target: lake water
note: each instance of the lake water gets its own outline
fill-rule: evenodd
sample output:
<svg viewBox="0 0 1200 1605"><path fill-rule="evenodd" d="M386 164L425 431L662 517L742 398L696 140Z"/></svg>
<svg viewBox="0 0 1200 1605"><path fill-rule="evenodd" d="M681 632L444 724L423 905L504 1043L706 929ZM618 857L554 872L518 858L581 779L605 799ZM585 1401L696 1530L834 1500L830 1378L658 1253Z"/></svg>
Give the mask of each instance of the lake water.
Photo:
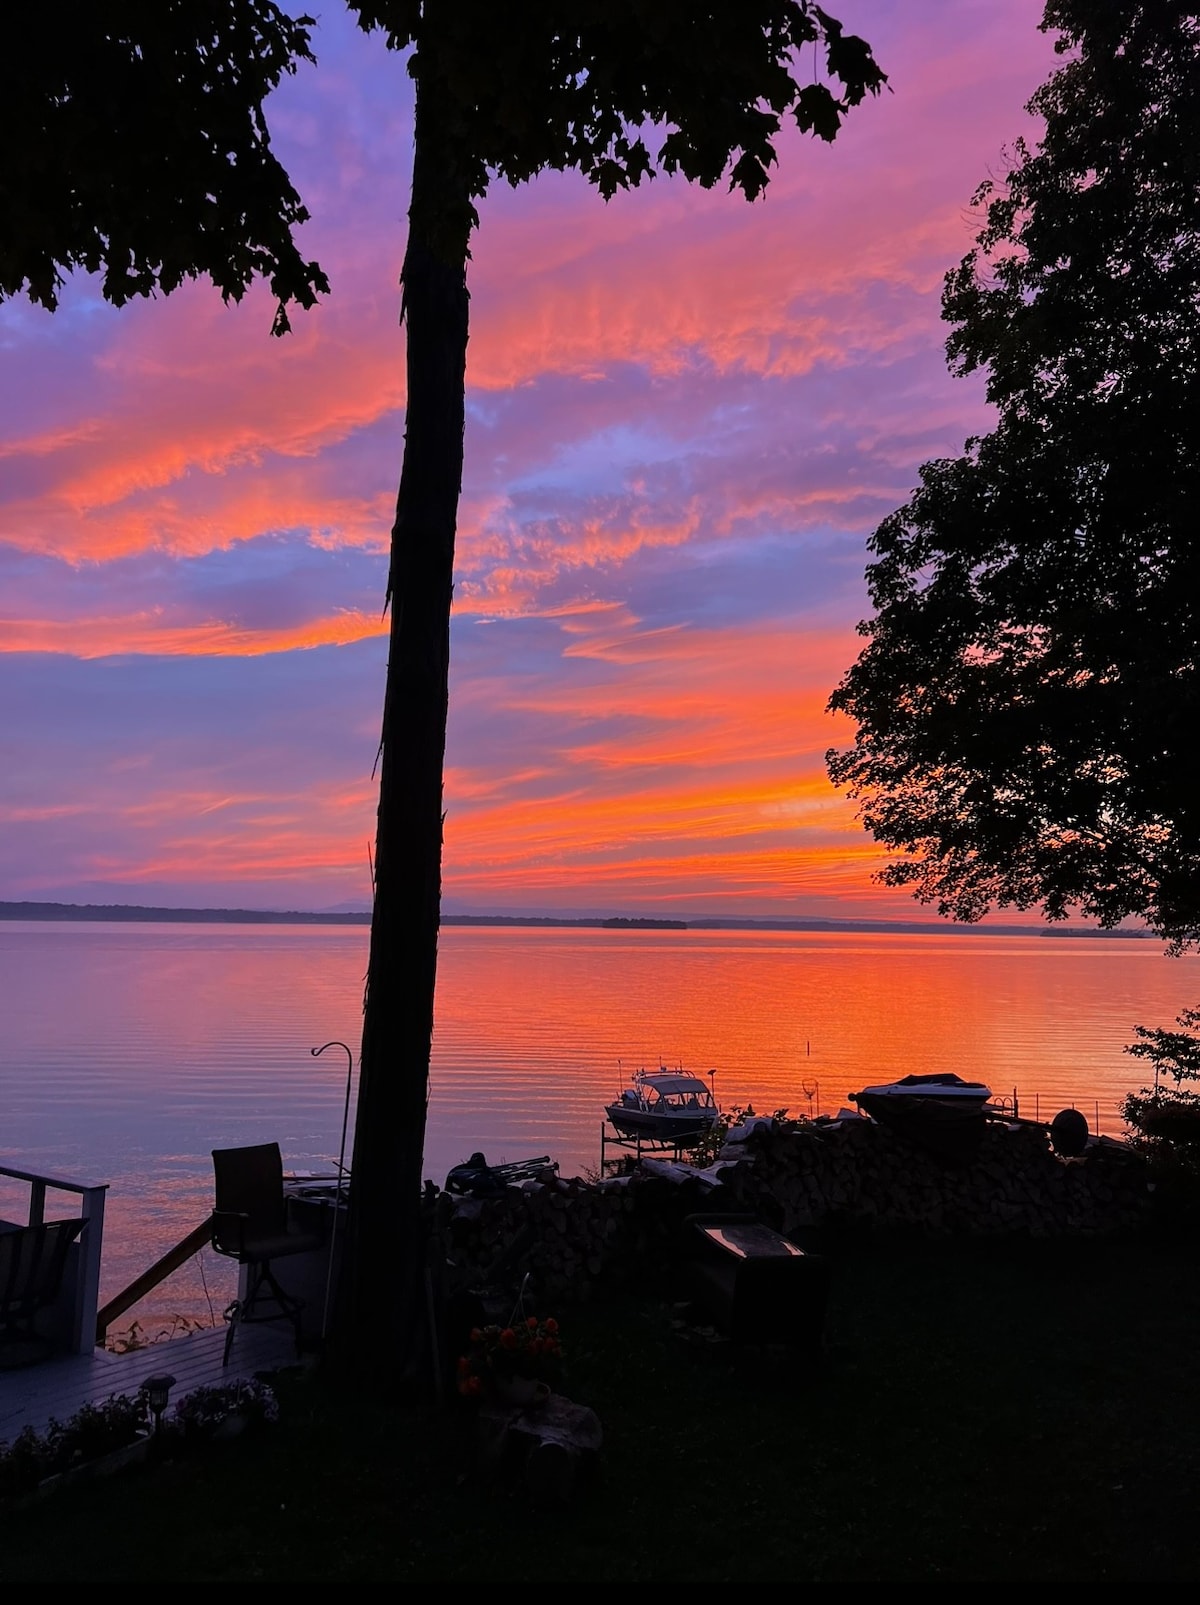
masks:
<svg viewBox="0 0 1200 1605"><path fill-rule="evenodd" d="M988 1083L997 1095L1019 1089L1022 1113L1047 1115L1075 1103L1100 1130L1119 1135L1118 1099L1145 1080L1143 1065L1122 1052L1137 1024L1164 1025L1200 1001L1200 958L1167 959L1155 941L1050 937L449 927L442 932L425 1172L436 1181L476 1149L494 1162L550 1154L568 1175L598 1167L603 1104L619 1092L624 1071L661 1062L715 1075L722 1104L833 1113L859 1086L913 1072L948 1070ZM278 1140L288 1169L329 1172L339 1152L347 1059L337 1048L316 1059L309 1050L338 1037L357 1053L368 936L365 927L0 923L0 1163L86 1182L109 1182L101 1297L111 1297L209 1212L212 1148ZM134 1314L148 1324L176 1313L207 1319L231 1297L230 1265L207 1252L176 1273ZM19 1219L25 1193L0 1177L0 1215Z"/></svg>

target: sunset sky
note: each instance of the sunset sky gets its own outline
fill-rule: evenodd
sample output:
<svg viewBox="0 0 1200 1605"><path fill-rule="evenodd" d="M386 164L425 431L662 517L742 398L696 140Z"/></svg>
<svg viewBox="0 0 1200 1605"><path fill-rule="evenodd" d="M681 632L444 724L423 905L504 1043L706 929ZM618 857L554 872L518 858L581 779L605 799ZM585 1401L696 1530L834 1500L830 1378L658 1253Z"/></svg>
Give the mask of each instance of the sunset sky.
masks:
<svg viewBox="0 0 1200 1605"><path fill-rule="evenodd" d="M823 752L851 732L823 708L856 650L868 534L914 487L917 466L989 425L980 384L946 374L941 279L971 244L970 195L1019 134L1037 135L1022 106L1055 62L1037 0L843 0L832 10L873 44L892 91L857 110L834 145L790 136L762 201L660 179L607 205L577 176L549 175L518 191L498 184L484 203L473 249L465 475L459 529L446 790L445 906L449 912L664 913L681 917L921 916L909 897L871 884L881 856L824 776ZM382 596L403 426L404 344L397 316L412 138L411 91L400 59L330 6L313 34L318 63L287 82L268 105L276 149L313 214L301 243L328 271L333 293L276 341L266 292L228 308L206 282L116 311L81 277L53 316L20 300L0 304L0 899L310 909L367 904L385 648Z"/></svg>

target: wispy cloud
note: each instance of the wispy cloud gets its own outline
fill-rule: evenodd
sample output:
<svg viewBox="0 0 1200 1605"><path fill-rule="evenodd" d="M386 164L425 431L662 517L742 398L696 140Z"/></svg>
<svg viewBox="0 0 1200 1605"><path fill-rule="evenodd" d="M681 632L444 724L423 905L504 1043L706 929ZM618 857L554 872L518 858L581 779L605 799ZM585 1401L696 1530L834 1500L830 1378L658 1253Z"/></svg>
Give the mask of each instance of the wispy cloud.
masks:
<svg viewBox="0 0 1200 1605"><path fill-rule="evenodd" d="M790 136L764 201L659 180L606 206L580 179L556 174L487 196L472 259L466 460L458 545L447 783L446 892L453 904L723 909L908 908L870 883L880 857L824 778L822 752L850 732L824 712L829 691L855 652L867 534L909 491L921 460L954 451L986 418L980 388L945 375L940 280L970 242L969 193L1025 122L1020 107L1052 61L1036 0L952 0L928 13L888 0L847 23L873 38L894 91L856 113L832 147ZM115 900L253 901L319 906L363 893L386 644L382 603L403 429L404 359L398 292L411 132L411 92L399 62L336 15L317 27L318 68L290 81L275 99L275 140L314 213L304 240L330 270L334 293L283 342L269 339L270 296L227 308L203 285L115 312L81 279L54 317L15 302L0 308L7 382L0 399L0 705L12 757L0 778L0 897L111 892Z"/></svg>

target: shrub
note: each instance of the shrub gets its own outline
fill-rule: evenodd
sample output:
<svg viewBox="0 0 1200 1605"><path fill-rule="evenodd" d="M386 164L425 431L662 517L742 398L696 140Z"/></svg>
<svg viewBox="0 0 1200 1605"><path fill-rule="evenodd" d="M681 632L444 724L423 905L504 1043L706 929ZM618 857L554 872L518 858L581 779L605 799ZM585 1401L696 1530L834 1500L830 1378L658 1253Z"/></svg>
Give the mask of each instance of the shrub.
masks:
<svg viewBox="0 0 1200 1605"><path fill-rule="evenodd" d="M1184 1083L1200 1081L1200 1009L1183 1011L1177 1018L1177 1029L1134 1027L1139 1040L1125 1049L1130 1055L1150 1061L1154 1068L1154 1085L1125 1096L1119 1109L1130 1131L1130 1145L1145 1156L1171 1200L1200 1207L1200 1094L1185 1088ZM1164 1078L1174 1085L1163 1085Z"/></svg>
<svg viewBox="0 0 1200 1605"><path fill-rule="evenodd" d="M272 1423L278 1420L278 1404L273 1388L258 1380L244 1379L226 1384L199 1387L180 1399L165 1424L170 1433L185 1440L195 1440L211 1437L228 1417L236 1415L252 1425Z"/></svg>
<svg viewBox="0 0 1200 1605"><path fill-rule="evenodd" d="M148 1416L144 1396L113 1395L100 1404L86 1404L64 1423L52 1418L41 1433L31 1426L24 1427L11 1444L0 1443L0 1499L33 1491L43 1480L81 1464L92 1462L139 1439L147 1430Z"/></svg>

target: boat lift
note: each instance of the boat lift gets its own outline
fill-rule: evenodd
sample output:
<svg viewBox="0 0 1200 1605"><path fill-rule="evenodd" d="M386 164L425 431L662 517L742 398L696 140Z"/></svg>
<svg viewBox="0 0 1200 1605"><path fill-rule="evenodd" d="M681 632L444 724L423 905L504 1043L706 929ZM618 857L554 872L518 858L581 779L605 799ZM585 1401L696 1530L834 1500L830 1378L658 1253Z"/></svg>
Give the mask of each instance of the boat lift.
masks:
<svg viewBox="0 0 1200 1605"><path fill-rule="evenodd" d="M689 1154L700 1139L696 1137L677 1139L657 1139L643 1135L626 1135L619 1132L606 1120L601 1127L601 1155L600 1174L601 1178L618 1169L626 1157L632 1156L639 1161L644 1156L672 1159L676 1162L687 1162ZM620 1151L610 1158L609 1148Z"/></svg>

